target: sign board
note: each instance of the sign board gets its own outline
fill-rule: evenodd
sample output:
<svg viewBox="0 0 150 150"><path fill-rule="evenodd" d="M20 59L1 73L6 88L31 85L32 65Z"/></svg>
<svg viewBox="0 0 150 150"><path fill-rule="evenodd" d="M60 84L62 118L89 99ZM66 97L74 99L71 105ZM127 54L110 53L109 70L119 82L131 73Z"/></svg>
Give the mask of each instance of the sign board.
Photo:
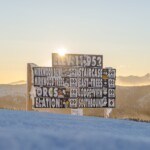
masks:
<svg viewBox="0 0 150 150"><path fill-rule="evenodd" d="M61 58L58 54L54 53L53 52L52 57L53 67L43 67L33 66L31 70L32 70L32 92L30 92L32 96L32 106L35 108L101 108L103 107L107 108L111 108L115 107L115 96L116 98L115 90L116 70L111 68L103 69L103 55L86 55L72 54L68 54Z"/></svg>
<svg viewBox="0 0 150 150"><path fill-rule="evenodd" d="M68 107L71 108L96 107L103 107L103 98L102 100L103 93L102 95L103 90L102 73L102 69L96 68L85 68L77 67L79 68L62 67L64 68L56 67L33 67L33 84L35 91L35 107L41 108L45 107L52 108L64 108Z"/></svg>
<svg viewBox="0 0 150 150"><path fill-rule="evenodd" d="M98 67L102 69L103 67L103 56L101 55L90 55L86 54L88 55L82 54L67 54L63 57L56 53L52 53L52 66L55 67L69 66L74 67Z"/></svg>
<svg viewBox="0 0 150 150"><path fill-rule="evenodd" d="M116 78L116 69L110 68L106 68L102 70L103 74L102 72L103 84L103 97L107 97L106 98L108 101L108 107L111 108L115 107L116 91L116 84L115 86Z"/></svg>

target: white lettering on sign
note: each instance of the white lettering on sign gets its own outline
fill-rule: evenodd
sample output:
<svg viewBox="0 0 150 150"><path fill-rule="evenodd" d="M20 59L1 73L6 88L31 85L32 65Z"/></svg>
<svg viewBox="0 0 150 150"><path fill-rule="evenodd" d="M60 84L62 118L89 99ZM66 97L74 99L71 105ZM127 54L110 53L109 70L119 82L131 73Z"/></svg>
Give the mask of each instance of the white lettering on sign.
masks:
<svg viewBox="0 0 150 150"><path fill-rule="evenodd" d="M36 97L35 100L35 108L60 108L60 99L50 98L42 98Z"/></svg>
<svg viewBox="0 0 150 150"><path fill-rule="evenodd" d="M115 86L116 76L116 70L112 68L103 68L103 59L102 55L88 55L72 54L68 54L61 58L58 54L53 54L52 58L53 62L53 67L33 67L33 80L34 94L35 92L34 99L34 106L37 108L69 108L67 107L74 108L88 108L115 107L116 85Z"/></svg>
<svg viewBox="0 0 150 150"><path fill-rule="evenodd" d="M59 54L55 53L53 53L52 56L52 63L53 67L68 66L73 66L71 67L75 66L92 67L98 67L102 68L103 66L103 56L101 55L92 55L76 54L67 54L62 58Z"/></svg>

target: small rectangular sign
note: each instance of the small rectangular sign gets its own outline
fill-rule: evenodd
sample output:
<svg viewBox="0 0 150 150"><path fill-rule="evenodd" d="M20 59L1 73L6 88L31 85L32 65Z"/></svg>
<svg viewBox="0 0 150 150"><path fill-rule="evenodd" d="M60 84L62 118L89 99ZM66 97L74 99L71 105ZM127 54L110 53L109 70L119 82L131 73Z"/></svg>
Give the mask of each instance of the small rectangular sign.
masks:
<svg viewBox="0 0 150 150"><path fill-rule="evenodd" d="M57 53L52 53L52 66L55 67L63 67L61 66L66 67L66 66L75 67L96 67L103 68L103 56L101 55L90 55L86 54L88 55L82 54L67 54L63 56L61 56Z"/></svg>

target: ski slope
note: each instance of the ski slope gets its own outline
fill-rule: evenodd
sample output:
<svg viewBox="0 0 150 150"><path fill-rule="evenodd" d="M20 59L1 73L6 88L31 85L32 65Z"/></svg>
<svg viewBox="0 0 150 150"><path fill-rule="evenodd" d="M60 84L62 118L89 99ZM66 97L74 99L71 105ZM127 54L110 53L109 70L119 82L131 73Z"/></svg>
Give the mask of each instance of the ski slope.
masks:
<svg viewBox="0 0 150 150"><path fill-rule="evenodd" d="M44 150L48 149L50 150L54 149L77 150L98 150L103 149L108 150L132 150L136 149L150 150L150 123L143 123L124 120L98 118L94 117L87 117L66 115L52 114L48 113L32 112L15 111L5 110L0 110L0 150Z"/></svg>

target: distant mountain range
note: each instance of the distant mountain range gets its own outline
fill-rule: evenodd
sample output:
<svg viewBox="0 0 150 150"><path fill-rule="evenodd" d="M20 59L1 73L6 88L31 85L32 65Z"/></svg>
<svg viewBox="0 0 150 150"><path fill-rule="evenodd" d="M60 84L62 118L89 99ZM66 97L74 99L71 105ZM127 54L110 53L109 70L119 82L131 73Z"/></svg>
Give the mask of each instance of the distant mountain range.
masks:
<svg viewBox="0 0 150 150"><path fill-rule="evenodd" d="M150 74L146 74L146 75L141 77L135 76L130 76L126 77L118 76L117 78L116 99L116 109L113 109L112 114L111 112L111 117L116 118L141 118L145 120L150 120ZM0 84L0 108L16 109L21 110L19 109L25 110L26 106L26 86L25 81L17 81L19 82L14 82L10 84ZM103 116L103 109L98 109L94 108L96 109L86 109L84 110L84 114L89 116ZM49 109L50 112L57 113L57 112L62 113L70 112L69 110L59 109Z"/></svg>
<svg viewBox="0 0 150 150"><path fill-rule="evenodd" d="M0 87L0 108L14 109L17 110L15 109L20 110L25 110L26 104L26 84L11 85L7 84L1 84Z"/></svg>
<svg viewBox="0 0 150 150"><path fill-rule="evenodd" d="M116 80L116 84L122 86L139 86L146 85L150 85L150 73L145 74L147 75L141 76L132 76L134 75L126 76L117 76ZM25 80L21 80L19 81L8 83L8 85L19 85L26 84L26 81Z"/></svg>
<svg viewBox="0 0 150 150"><path fill-rule="evenodd" d="M118 76L116 82L117 85L126 86L139 86L146 85L150 85L150 73L149 73L144 76L132 76L134 75L128 76L123 77L125 76Z"/></svg>
<svg viewBox="0 0 150 150"><path fill-rule="evenodd" d="M26 97L26 84L22 84L20 85L21 84L16 85L2 84L0 86L0 97L11 96L15 96L13 97L17 96L21 96Z"/></svg>
<svg viewBox="0 0 150 150"><path fill-rule="evenodd" d="M17 85L26 84L26 81L24 80L20 80L18 81L14 81L16 82L7 83L10 85Z"/></svg>
<svg viewBox="0 0 150 150"><path fill-rule="evenodd" d="M116 89L116 107L112 112L110 116L114 118L139 118L145 120L150 120L150 85L146 85L148 86L117 86ZM23 85L0 85L0 108L14 109L21 110L25 110L26 108L26 84L21 84ZM103 109L99 109L95 108L96 109L86 109L84 110L84 114L90 116L103 116ZM48 109L46 110L42 109L42 111L49 111L55 113L68 113L71 112L67 109Z"/></svg>

